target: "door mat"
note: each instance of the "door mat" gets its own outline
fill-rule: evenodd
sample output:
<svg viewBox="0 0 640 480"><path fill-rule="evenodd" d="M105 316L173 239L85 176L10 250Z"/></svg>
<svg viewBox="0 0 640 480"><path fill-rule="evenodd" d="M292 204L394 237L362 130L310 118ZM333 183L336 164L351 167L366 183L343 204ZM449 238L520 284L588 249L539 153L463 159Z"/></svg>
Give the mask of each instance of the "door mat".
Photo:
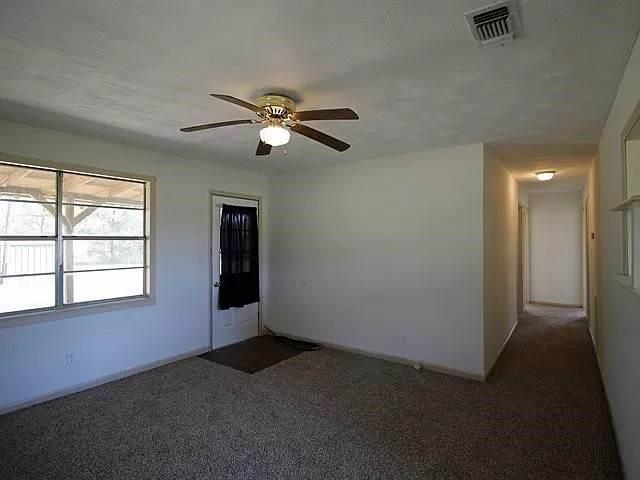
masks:
<svg viewBox="0 0 640 480"><path fill-rule="evenodd" d="M279 341L276 337L269 335L265 335L256 337L211 351L199 357L246 373L253 374L299 354L303 352Z"/></svg>

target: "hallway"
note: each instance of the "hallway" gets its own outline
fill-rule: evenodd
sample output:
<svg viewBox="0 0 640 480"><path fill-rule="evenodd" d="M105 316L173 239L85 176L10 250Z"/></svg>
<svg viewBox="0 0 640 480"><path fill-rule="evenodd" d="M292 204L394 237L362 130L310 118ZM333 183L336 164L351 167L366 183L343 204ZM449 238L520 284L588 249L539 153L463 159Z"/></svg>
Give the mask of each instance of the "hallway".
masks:
<svg viewBox="0 0 640 480"><path fill-rule="evenodd" d="M303 353L251 376L196 357L0 417L0 478L128 478L302 479L307 478L452 479L612 480L622 476L593 348L581 310L530 306L487 382L483 383L430 372L331 349Z"/></svg>
<svg viewBox="0 0 640 480"><path fill-rule="evenodd" d="M622 479L622 474L595 352L582 309L533 305L528 305L525 313L519 315L519 325L487 382L490 390L500 397L495 400L512 414L512 425L494 425L496 437L511 433L512 447L519 452L521 461L529 463L526 469L522 464L522 478ZM514 455L513 451L504 454Z"/></svg>

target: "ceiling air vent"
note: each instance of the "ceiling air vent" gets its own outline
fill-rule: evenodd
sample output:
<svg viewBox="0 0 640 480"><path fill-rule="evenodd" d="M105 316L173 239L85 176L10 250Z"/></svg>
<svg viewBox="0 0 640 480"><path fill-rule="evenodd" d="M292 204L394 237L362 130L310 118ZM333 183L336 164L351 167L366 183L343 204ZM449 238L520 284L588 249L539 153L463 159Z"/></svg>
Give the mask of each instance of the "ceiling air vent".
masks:
<svg viewBox="0 0 640 480"><path fill-rule="evenodd" d="M512 42L522 34L521 27L515 0L505 0L464 14L470 30L480 48L497 46L506 44Z"/></svg>

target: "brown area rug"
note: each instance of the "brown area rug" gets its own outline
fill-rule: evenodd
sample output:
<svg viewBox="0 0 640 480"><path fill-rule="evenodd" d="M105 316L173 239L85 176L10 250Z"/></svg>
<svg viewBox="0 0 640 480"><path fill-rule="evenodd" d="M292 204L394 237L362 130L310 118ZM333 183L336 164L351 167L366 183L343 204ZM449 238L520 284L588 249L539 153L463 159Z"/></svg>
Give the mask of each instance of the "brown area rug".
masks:
<svg viewBox="0 0 640 480"><path fill-rule="evenodd" d="M253 374L278 363L301 353L302 352L278 341L274 336L267 335L256 337L208 352L199 357L246 373Z"/></svg>

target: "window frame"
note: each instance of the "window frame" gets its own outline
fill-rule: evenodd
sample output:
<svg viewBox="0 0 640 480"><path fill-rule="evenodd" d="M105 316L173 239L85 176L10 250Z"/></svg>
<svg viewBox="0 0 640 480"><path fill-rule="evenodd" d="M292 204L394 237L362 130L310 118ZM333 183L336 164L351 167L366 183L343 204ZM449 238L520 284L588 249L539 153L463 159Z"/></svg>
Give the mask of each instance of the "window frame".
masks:
<svg viewBox="0 0 640 480"><path fill-rule="evenodd" d="M626 143L627 139L637 122L640 122L640 99L626 123L621 133L620 142L621 140L622 179L622 186L623 202L629 199L629 192L627 175L628 171L626 150Z"/></svg>
<svg viewBox="0 0 640 480"><path fill-rule="evenodd" d="M55 306L0 313L0 329L20 325L109 311L155 304L155 196L156 178L152 176L136 174L25 157L0 152L0 163L32 169L52 171L56 174L56 230L54 236L7 235L11 240L22 237L26 239L54 241L56 250L55 261ZM143 294L139 295L79 302L64 305L63 275L65 275L62 252L64 240L81 240L120 239L126 237L121 235L109 236L65 235L62 224L62 215L59 210L63 203L62 179L64 173L82 175L117 180L137 182L144 184L143 227L142 235L134 239L143 241L143 263L142 267L143 273Z"/></svg>
<svg viewBox="0 0 640 480"><path fill-rule="evenodd" d="M640 296L640 196L629 196L628 168L627 155L627 140L631 132L640 120L640 100L636 106L627 121L620 135L620 148L622 164L622 202L615 206L611 211L621 212L622 234L622 273L614 276L619 283Z"/></svg>
<svg viewBox="0 0 640 480"><path fill-rule="evenodd" d="M627 121L621 133L620 141L621 149L622 173L622 201L625 202L628 198L628 179L627 150L626 141L640 113L640 101ZM619 277L627 277L628 284L631 282L633 259L631 252L633 246L631 242L631 232L629 230L629 221L627 211L623 209L622 214L622 269Z"/></svg>

